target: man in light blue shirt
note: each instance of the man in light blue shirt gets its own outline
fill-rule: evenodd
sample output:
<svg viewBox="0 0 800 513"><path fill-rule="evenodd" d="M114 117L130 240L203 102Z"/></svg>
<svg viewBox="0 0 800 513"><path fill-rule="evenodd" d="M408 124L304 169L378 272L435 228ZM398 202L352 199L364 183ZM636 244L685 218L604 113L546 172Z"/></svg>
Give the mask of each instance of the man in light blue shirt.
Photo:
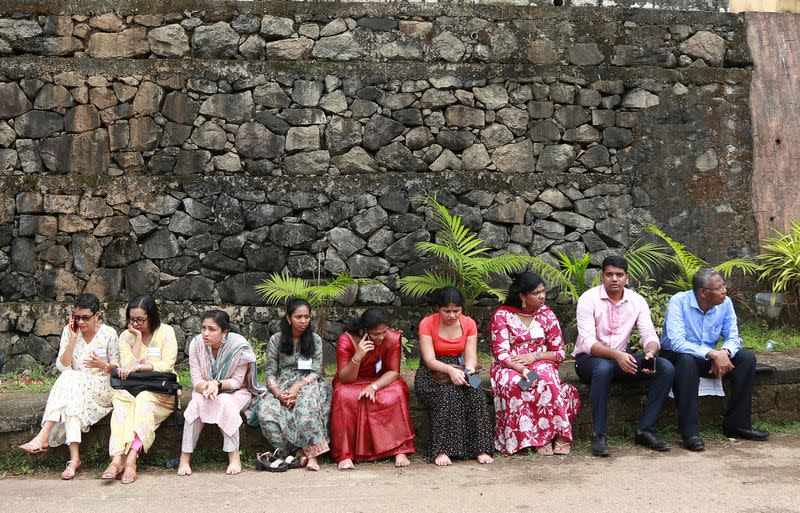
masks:
<svg viewBox="0 0 800 513"><path fill-rule="evenodd" d="M723 431L726 436L761 441L768 439L768 432L752 428L751 417L752 392L755 374L755 357L752 352L741 348L742 342L738 332L737 320L731 299L726 296L727 289L724 279L717 270L703 267L693 276L693 290L678 293L669 300L660 342L663 350L662 356L672 362L675 368L675 379L673 389L678 408L678 426L686 448L693 451L704 451L704 443L699 434L698 405L699 377L729 378L731 395L723 421ZM718 350L720 339L723 343Z"/></svg>

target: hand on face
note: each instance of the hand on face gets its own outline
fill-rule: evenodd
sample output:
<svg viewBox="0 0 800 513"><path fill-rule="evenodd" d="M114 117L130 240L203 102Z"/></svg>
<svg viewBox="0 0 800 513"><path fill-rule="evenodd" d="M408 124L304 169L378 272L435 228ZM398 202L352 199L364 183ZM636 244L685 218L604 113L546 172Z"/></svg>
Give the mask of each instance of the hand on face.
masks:
<svg viewBox="0 0 800 513"><path fill-rule="evenodd" d="M356 359L359 360L374 349L374 344L366 332L362 337L357 346L356 351Z"/></svg>

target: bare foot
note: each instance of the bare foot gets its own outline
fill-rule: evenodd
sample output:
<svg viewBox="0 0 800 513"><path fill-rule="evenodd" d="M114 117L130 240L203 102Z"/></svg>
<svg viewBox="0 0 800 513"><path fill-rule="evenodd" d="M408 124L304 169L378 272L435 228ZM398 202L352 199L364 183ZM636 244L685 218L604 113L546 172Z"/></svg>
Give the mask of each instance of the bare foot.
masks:
<svg viewBox="0 0 800 513"><path fill-rule="evenodd" d="M434 463L439 466L447 466L452 465L452 462L447 454L442 453L436 456Z"/></svg>
<svg viewBox="0 0 800 513"><path fill-rule="evenodd" d="M338 469L341 470L351 470L355 468L354 465L353 461L350 459L344 459L338 463Z"/></svg>
<svg viewBox="0 0 800 513"><path fill-rule="evenodd" d="M190 465L190 457L191 457L190 453L181 453L178 469L177 470L177 474L180 476L186 476L191 475L192 471Z"/></svg>
<svg viewBox="0 0 800 513"><path fill-rule="evenodd" d="M487 454L486 453L482 453L477 456L477 461L481 464L489 464L493 462L493 458Z"/></svg>
<svg viewBox="0 0 800 513"><path fill-rule="evenodd" d="M242 469L240 457L239 453L240 452L237 451L228 453L229 464L226 470L226 475L236 475L241 473Z"/></svg>
<svg viewBox="0 0 800 513"><path fill-rule="evenodd" d="M407 467L411 465L411 463L406 454L397 454L395 457L395 466L398 467Z"/></svg>
<svg viewBox="0 0 800 513"><path fill-rule="evenodd" d="M316 471L320 470L320 466L319 465L316 457L308 457L308 459L306 465L306 469L310 471Z"/></svg>

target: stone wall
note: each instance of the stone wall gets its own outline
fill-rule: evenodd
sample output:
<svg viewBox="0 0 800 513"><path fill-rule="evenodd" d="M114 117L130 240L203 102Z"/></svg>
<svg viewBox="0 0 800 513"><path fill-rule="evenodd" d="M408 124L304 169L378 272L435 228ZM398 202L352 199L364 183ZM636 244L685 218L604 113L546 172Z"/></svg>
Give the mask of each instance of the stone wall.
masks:
<svg viewBox="0 0 800 513"><path fill-rule="evenodd" d="M63 305L81 291L94 292L112 306L138 293L154 293L191 336L193 312L209 304L237 307L262 304L252 287L270 272L285 270L300 276L349 274L380 280L353 293L345 305L417 306L397 293L396 278L430 269L432 263L413 254L414 243L434 238L431 218L412 198L433 193L485 239L491 250L552 257L558 252L591 253L594 266L607 254L621 253L639 238L644 223L652 221L708 259L751 254L756 240L749 196L752 151L747 103L751 71L742 18L730 15L609 9L571 9L452 5L287 3L248 2L246 8L223 2L139 2L120 13L94 10L62 14L63 9L12 5L0 19L0 108L0 299L8 311L23 311L31 304L46 313L35 322L20 314L0 316L0 354L20 364L51 363ZM268 333L263 315L241 321L254 336ZM705 226L733 236L703 239Z"/></svg>

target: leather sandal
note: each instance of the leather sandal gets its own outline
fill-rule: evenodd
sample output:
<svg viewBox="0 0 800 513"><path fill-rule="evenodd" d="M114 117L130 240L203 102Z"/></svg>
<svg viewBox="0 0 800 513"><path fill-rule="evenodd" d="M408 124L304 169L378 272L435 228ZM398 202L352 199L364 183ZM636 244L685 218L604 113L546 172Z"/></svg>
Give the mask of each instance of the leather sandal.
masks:
<svg viewBox="0 0 800 513"><path fill-rule="evenodd" d="M536 448L536 453L545 456L551 456L554 454L554 450L552 445L549 443L547 443L541 446L537 447Z"/></svg>
<svg viewBox="0 0 800 513"><path fill-rule="evenodd" d="M34 438L34 439L22 445L18 446L18 448L29 454L34 455L38 455L47 452L48 446L41 444L38 439Z"/></svg>
<svg viewBox="0 0 800 513"><path fill-rule="evenodd" d="M60 476L62 480L70 480L74 478L76 474L82 467L82 462L76 462L72 460L67 461L65 469L62 472ZM73 464L73 467L69 466Z"/></svg>
<svg viewBox="0 0 800 513"><path fill-rule="evenodd" d="M120 479L124 470L124 466L119 466L115 464L111 463L106 469L101 476L101 479L110 480Z"/></svg>
<svg viewBox="0 0 800 513"><path fill-rule="evenodd" d="M285 461L275 456L279 451L275 451L272 453L267 452L263 453L257 453L255 467L257 471L280 472L286 472L289 468Z"/></svg>
<svg viewBox="0 0 800 513"><path fill-rule="evenodd" d="M567 442L561 443L554 440L553 443L553 454L558 455L566 455L570 454L571 450L571 442Z"/></svg>
<svg viewBox="0 0 800 513"><path fill-rule="evenodd" d="M126 465L122 474L120 480L122 484L132 484L137 478L137 471L135 467L130 465Z"/></svg>

